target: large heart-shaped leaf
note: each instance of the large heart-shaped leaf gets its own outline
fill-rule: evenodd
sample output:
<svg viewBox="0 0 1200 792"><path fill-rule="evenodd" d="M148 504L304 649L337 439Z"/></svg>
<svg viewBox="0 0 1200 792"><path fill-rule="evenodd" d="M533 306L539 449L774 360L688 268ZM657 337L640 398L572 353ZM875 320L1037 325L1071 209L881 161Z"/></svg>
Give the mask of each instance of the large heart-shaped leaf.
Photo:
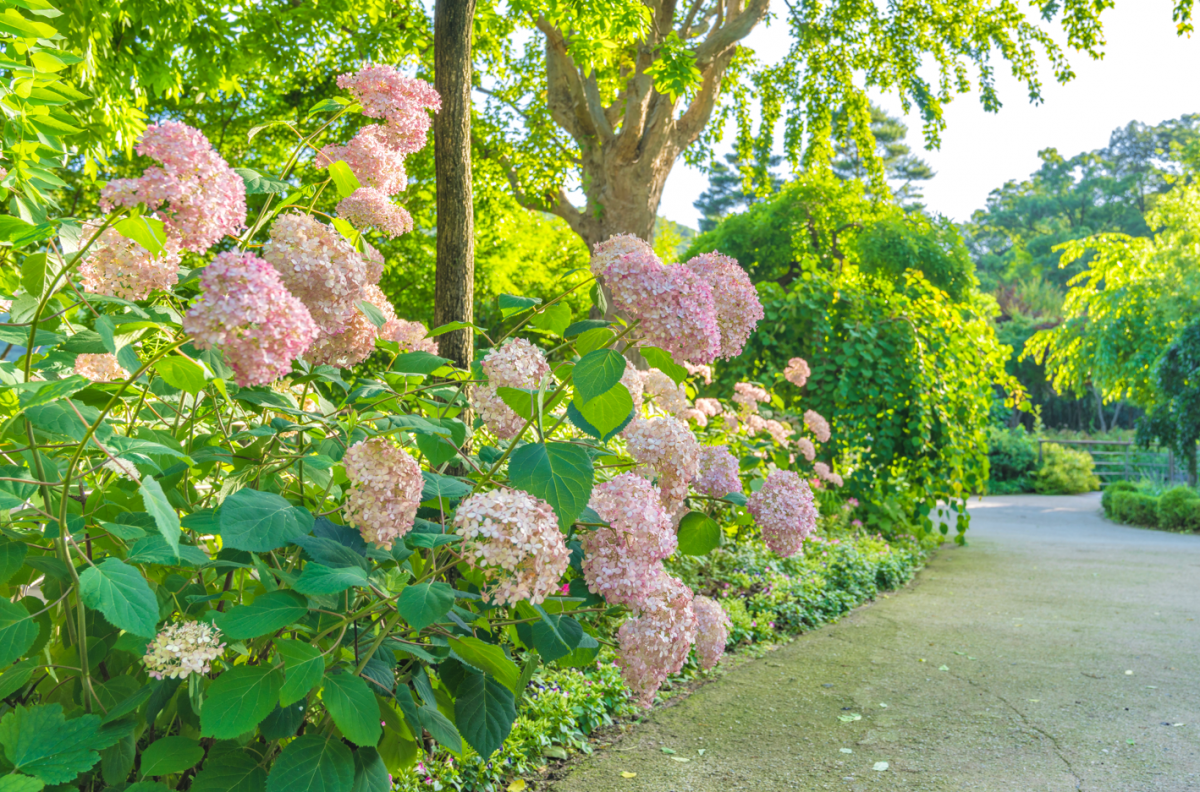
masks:
<svg viewBox="0 0 1200 792"><path fill-rule="evenodd" d="M140 770L143 777L168 775L174 773L180 773L194 766L204 758L205 752L196 740L188 737L175 735L163 737L150 744L142 754Z"/></svg>
<svg viewBox="0 0 1200 792"><path fill-rule="evenodd" d="M370 747L377 745L382 734L379 708L374 695L366 682L359 677L348 673L334 673L325 675L322 699L334 722L347 739L359 746Z"/></svg>
<svg viewBox="0 0 1200 792"><path fill-rule="evenodd" d="M704 555L717 547L720 541L720 527L717 522L702 512L692 511L685 515L681 521L677 532L678 550L682 553L695 556Z"/></svg>
<svg viewBox="0 0 1200 792"><path fill-rule="evenodd" d="M191 784L190 792L260 792L265 787L267 775L260 765L258 760L247 752L238 750L209 756L206 760L203 768Z"/></svg>
<svg viewBox="0 0 1200 792"><path fill-rule="evenodd" d="M607 438L628 424L634 415L634 404L630 393L623 384L618 385L585 403L576 398L572 405L590 426L594 427L598 436Z"/></svg>
<svg viewBox="0 0 1200 792"><path fill-rule="evenodd" d="M509 463L509 478L512 486L540 498L550 504L558 517L560 526L565 529L572 524L587 505L592 492L594 472L592 461L584 449L574 444L552 442L526 444L512 453Z"/></svg>
<svg viewBox="0 0 1200 792"><path fill-rule="evenodd" d="M573 383L580 401L585 403L607 392L619 383L625 371L627 362L621 353L611 349L599 349L588 353L579 360L573 371Z"/></svg>
<svg viewBox="0 0 1200 792"><path fill-rule="evenodd" d="M68 720L64 718L62 705L57 704L28 707L18 706L0 719L0 744L4 749L4 756L10 766L18 772L36 777L47 785L64 784L94 766L99 759L99 750L112 741L99 733L100 718L94 715L86 715Z"/></svg>
<svg viewBox="0 0 1200 792"><path fill-rule="evenodd" d="M280 693L280 706L288 706L307 696L310 690L320 683L324 675L325 663L319 648L308 643L296 640L281 640L274 642L275 647L283 661L286 678Z"/></svg>
<svg viewBox="0 0 1200 792"><path fill-rule="evenodd" d="M22 656L33 644L39 634L39 625L31 617L29 612L24 608L5 599L0 599L0 667L5 667Z"/></svg>
<svg viewBox="0 0 1200 792"><path fill-rule="evenodd" d="M118 628L142 637L151 638L155 636L158 617L158 603L146 580L138 569L128 565L116 558L108 558L95 566L91 566L80 575L80 590L85 605L89 608L100 611L108 622Z"/></svg>
<svg viewBox="0 0 1200 792"><path fill-rule="evenodd" d="M201 734L219 739L233 739L252 730L272 712L278 700L284 678L281 672L268 666L236 666L220 675L209 687L201 714Z"/></svg>
<svg viewBox="0 0 1200 792"><path fill-rule="evenodd" d="M276 760L267 779L266 792L351 792L354 779L354 764L351 750L340 740L305 734L294 740L285 747Z"/></svg>
<svg viewBox="0 0 1200 792"><path fill-rule="evenodd" d="M436 622L448 613L455 599L454 590L445 582L434 582L409 585L403 590L396 602L397 611L413 629L420 630Z"/></svg>
<svg viewBox="0 0 1200 792"><path fill-rule="evenodd" d="M314 524L314 516L305 509L294 506L279 495L251 489L241 489L225 500L219 509L219 525L223 544L227 547L254 552L265 552L280 548L311 532Z"/></svg>
<svg viewBox="0 0 1200 792"><path fill-rule="evenodd" d="M454 707L455 721L459 732L469 745L476 750L485 761L503 745L516 718L515 697L511 690L484 674L469 672L459 685Z"/></svg>
<svg viewBox="0 0 1200 792"><path fill-rule="evenodd" d="M460 660L492 676L515 693L519 691L520 671L514 662L506 656L502 648L495 644L489 644L473 636L449 638L449 646Z"/></svg>
<svg viewBox="0 0 1200 792"><path fill-rule="evenodd" d="M308 563L304 568L299 578L293 586L294 590L304 595L315 596L339 593L351 587L365 587L370 583L366 572L357 566L351 567L330 568L317 563Z"/></svg>
<svg viewBox="0 0 1200 792"><path fill-rule="evenodd" d="M261 595L248 605L239 605L216 617L215 622L228 639L243 640L257 637L281 630L305 615L309 609L305 597L291 591L276 591Z"/></svg>

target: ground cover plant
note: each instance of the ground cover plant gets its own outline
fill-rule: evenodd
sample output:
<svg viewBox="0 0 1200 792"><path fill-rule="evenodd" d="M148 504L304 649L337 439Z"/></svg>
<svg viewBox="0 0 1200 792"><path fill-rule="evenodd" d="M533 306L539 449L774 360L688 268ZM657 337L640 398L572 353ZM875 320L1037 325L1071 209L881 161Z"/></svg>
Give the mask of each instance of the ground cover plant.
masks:
<svg viewBox="0 0 1200 792"><path fill-rule="evenodd" d="M1164 488L1150 481L1139 482L1117 481L1105 487L1101 500L1106 516L1117 522L1178 532L1195 532L1200 529L1200 496L1193 487L1177 486Z"/></svg>
<svg viewBox="0 0 1200 792"><path fill-rule="evenodd" d="M280 174L231 168L198 130L170 120L149 127L136 146L145 169L104 186L100 218L64 217L44 190L53 160L16 164L2 182L25 217L5 217L4 341L0 490L0 670L2 783L15 789L383 790L435 748L484 766L507 744L534 675L614 657L634 705L648 706L665 680L689 663L711 668L742 623L664 562L674 556L704 557L728 542L755 541L779 559L796 556L816 529L818 512L842 509L841 474L817 452L832 436L831 423L795 399L810 375L807 362L794 358L767 382L738 381L728 393L696 398L712 381L711 363L740 354L763 310L738 262L714 252L668 267L636 237L614 237L595 248L588 277L546 301L514 295L500 297L501 334L487 336L469 368L435 355L430 338L463 325L428 329L398 316L378 285L383 263L368 239L403 235L412 219L392 198L403 190L403 160L424 146L437 93L389 67L371 66L337 78L346 95L311 108L307 125L262 131L289 139L293 154ZM788 598L743 606L799 625L816 621ZM337 119L357 113L369 120L350 141L327 138ZM601 320L576 317L564 297L588 288ZM853 581L835 614L881 584L873 572ZM621 352L634 345L650 369L636 371ZM317 207L326 193L339 198L332 214Z"/></svg>

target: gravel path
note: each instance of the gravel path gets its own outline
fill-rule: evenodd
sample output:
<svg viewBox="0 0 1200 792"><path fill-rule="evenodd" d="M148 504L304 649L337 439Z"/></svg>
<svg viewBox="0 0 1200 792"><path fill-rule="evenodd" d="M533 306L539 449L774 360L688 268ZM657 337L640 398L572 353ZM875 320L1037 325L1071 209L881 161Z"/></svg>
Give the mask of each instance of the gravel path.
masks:
<svg viewBox="0 0 1200 792"><path fill-rule="evenodd" d="M1200 790L1200 536L1169 534L1114 525L1103 518L1096 494L1070 497L1012 496L973 502L969 546L942 549L909 588L859 610L839 623L810 633L760 660L744 664L680 703L655 713L611 747L580 763L554 788L560 792L731 792L735 790L951 790L1126 792Z"/></svg>

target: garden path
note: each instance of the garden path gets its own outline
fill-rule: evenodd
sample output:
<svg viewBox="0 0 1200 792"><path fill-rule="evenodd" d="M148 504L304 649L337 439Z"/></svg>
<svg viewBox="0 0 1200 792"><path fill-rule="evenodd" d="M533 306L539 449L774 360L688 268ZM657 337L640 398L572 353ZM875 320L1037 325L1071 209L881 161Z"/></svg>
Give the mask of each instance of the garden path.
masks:
<svg viewBox="0 0 1200 792"><path fill-rule="evenodd" d="M578 764L555 788L559 792L730 792L734 790L953 790L1126 792L1200 790L1200 536L1170 534L1115 525L1102 518L1097 494L1065 497L1012 496L973 501L969 545L941 549L911 587L860 609L839 623L804 635L758 661L744 663L674 706L662 708L608 749Z"/></svg>

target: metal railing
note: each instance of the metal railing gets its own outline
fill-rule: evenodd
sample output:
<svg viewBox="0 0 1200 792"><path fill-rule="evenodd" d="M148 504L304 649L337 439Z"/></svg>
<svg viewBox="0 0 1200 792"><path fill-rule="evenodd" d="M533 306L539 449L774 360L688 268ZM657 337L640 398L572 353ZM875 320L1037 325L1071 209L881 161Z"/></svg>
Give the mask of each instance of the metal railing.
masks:
<svg viewBox="0 0 1200 792"><path fill-rule="evenodd" d="M1113 481L1124 480L1134 481L1148 479L1167 486L1177 483L1187 484L1187 469L1177 464L1171 449L1144 449L1137 447L1133 441L1067 440L1038 439L1038 464L1040 468L1043 460L1043 444L1054 444L1062 446L1080 446L1091 455L1095 463L1095 473L1103 486Z"/></svg>

